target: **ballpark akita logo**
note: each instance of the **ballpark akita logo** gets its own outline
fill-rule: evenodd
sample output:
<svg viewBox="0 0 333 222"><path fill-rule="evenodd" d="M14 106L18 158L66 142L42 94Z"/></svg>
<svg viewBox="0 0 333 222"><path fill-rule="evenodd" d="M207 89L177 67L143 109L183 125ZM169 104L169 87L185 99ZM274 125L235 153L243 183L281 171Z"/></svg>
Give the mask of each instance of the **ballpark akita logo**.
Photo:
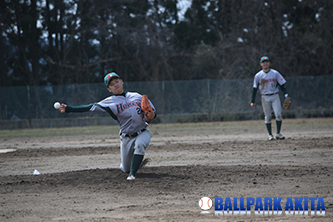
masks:
<svg viewBox="0 0 333 222"><path fill-rule="evenodd" d="M199 201L199 207L203 210L207 210L211 209L212 205L212 200L208 197L202 197Z"/></svg>
<svg viewBox="0 0 333 222"><path fill-rule="evenodd" d="M253 212L257 215L282 215L284 212L284 215L308 215L315 216L313 215L321 216L325 216L325 206L323 197L287 197L284 205L281 197L255 197L257 198L251 197L227 197L223 199L222 197L215 197L214 200L215 215L242 215L246 214L249 215ZM212 205L212 200L208 197L202 197L199 201L199 207L203 210L207 210L211 209ZM284 210L282 210L282 206L284 206Z"/></svg>

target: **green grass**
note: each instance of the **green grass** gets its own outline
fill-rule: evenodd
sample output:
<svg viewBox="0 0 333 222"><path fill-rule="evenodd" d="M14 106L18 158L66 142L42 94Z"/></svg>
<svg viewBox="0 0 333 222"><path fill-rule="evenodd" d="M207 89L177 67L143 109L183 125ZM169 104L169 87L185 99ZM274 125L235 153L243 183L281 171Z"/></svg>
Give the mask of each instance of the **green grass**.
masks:
<svg viewBox="0 0 333 222"><path fill-rule="evenodd" d="M30 129L4 130L0 131L0 138L6 138L33 137L37 137L60 136L65 136L88 135L100 135L114 133L119 133L119 127L117 126L90 126L86 127L74 127L52 128Z"/></svg>
<svg viewBox="0 0 333 222"><path fill-rule="evenodd" d="M66 136L89 135L102 135L119 134L119 126L115 125L110 126L98 126L76 127L51 128L31 129L2 130L0 130L0 138L9 138L32 137ZM206 130L218 132L223 130L234 129L244 130L245 129L264 129L264 120L257 120L253 121L241 121L219 122L182 123L168 124L151 124L149 128L154 133L161 133L194 132ZM321 129L333 130L333 118L314 118L312 119L288 119L283 121L283 126L287 127L298 128ZM272 125L275 125L275 121L272 121Z"/></svg>

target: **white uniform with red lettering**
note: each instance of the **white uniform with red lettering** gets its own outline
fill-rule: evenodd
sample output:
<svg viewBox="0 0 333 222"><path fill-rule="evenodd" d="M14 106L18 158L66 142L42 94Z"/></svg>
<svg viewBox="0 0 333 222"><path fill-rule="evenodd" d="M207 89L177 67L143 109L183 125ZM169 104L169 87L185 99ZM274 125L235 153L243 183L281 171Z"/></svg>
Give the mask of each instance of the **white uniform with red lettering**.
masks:
<svg viewBox="0 0 333 222"><path fill-rule="evenodd" d="M138 93L128 92L121 95L114 95L107 98L95 104L93 104L89 111L93 112L96 111L107 112L117 121L120 126L120 134L121 144L120 148L121 154L121 160L120 169L127 174L130 170L132 157L134 155L132 154L145 155L145 148L149 145L151 137L151 133L148 128L148 124L144 118L144 113L141 108L141 104L142 96ZM132 138L130 135L134 133L139 135ZM149 100L151 106L155 110L153 104Z"/></svg>
<svg viewBox="0 0 333 222"><path fill-rule="evenodd" d="M286 81L281 74L277 71L273 69L270 69L267 73L262 70L258 72L255 76L254 81L253 88L258 88L259 85L260 92L262 96L262 103L263 109L265 116L265 123L271 123L272 116L272 112L271 107L273 108L275 116L277 121L282 121L281 106L281 104L278 93L279 92L278 85L282 85L286 83Z"/></svg>

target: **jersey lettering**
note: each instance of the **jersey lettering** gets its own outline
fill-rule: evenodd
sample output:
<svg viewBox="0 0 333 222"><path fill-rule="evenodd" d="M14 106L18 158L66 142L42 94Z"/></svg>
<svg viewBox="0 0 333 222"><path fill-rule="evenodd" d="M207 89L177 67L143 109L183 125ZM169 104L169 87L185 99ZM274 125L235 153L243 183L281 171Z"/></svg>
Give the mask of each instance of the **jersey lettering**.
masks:
<svg viewBox="0 0 333 222"><path fill-rule="evenodd" d="M267 73L262 70L258 72L255 76L254 81L253 88L258 88L259 86L260 92L260 93L264 95L269 94L277 93L279 91L277 86L279 85L283 85L286 82L283 76L277 71L273 69L270 69L269 73L268 71Z"/></svg>
<svg viewBox="0 0 333 222"><path fill-rule="evenodd" d="M124 103L116 104L117 109L117 113L120 114L126 110L127 109L131 107L138 106L140 106L140 103L138 102L128 102L130 103L122 104Z"/></svg>
<svg viewBox="0 0 333 222"><path fill-rule="evenodd" d="M144 120L144 116L141 110L141 105L142 95L134 92L126 92L125 96L111 96L99 102L99 106L103 107L107 107L107 109L100 109L102 108L91 110L94 111L107 111L108 108L111 114L115 115L113 117L117 122L120 126L120 133L132 133L137 132L148 126L148 123ZM153 110L154 108L152 104Z"/></svg>
<svg viewBox="0 0 333 222"><path fill-rule="evenodd" d="M263 80L270 82L277 82L277 80L275 79L260 79Z"/></svg>

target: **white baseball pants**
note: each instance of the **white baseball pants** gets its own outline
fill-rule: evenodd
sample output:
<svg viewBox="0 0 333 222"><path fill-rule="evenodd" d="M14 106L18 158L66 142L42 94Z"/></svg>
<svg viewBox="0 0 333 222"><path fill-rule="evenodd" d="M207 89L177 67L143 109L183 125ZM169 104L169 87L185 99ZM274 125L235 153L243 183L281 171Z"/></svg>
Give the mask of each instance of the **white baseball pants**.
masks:
<svg viewBox="0 0 333 222"><path fill-rule="evenodd" d="M126 137L121 135L120 137L121 141L120 148L121 157L121 161L120 168L123 172L128 173L130 172L130 170L132 158L134 154L141 155L145 155L145 150L149 144L151 139L151 133L147 127L146 131L142 132L137 136L133 138Z"/></svg>
<svg viewBox="0 0 333 222"><path fill-rule="evenodd" d="M281 106L281 104L280 99L278 94L273 94L275 95L268 96L262 95L262 103L263 109L265 116L265 123L271 123L272 115L272 107L277 121L282 121Z"/></svg>

